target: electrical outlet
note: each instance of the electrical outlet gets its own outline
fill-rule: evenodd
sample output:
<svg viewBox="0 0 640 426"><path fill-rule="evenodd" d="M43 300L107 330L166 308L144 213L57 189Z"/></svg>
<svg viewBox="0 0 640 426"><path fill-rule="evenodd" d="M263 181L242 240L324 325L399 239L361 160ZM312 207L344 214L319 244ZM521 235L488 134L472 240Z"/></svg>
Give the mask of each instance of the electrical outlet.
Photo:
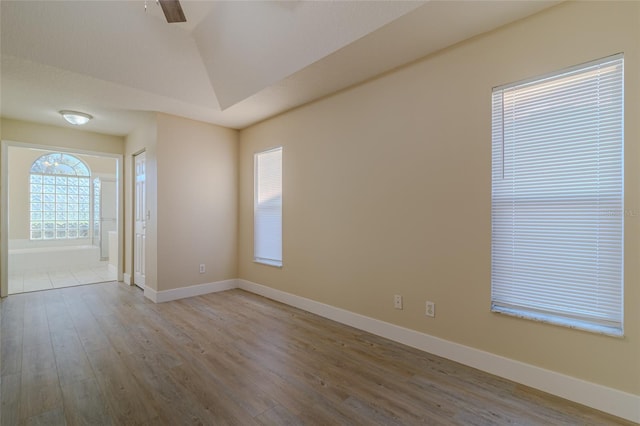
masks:
<svg viewBox="0 0 640 426"><path fill-rule="evenodd" d="M403 309L402 295L394 295L394 308L397 309Z"/></svg>
<svg viewBox="0 0 640 426"><path fill-rule="evenodd" d="M435 317L435 303L430 301L426 301L426 306L425 315L431 317Z"/></svg>
<svg viewBox="0 0 640 426"><path fill-rule="evenodd" d="M205 264L200 264L199 267L199 273L205 273Z"/></svg>

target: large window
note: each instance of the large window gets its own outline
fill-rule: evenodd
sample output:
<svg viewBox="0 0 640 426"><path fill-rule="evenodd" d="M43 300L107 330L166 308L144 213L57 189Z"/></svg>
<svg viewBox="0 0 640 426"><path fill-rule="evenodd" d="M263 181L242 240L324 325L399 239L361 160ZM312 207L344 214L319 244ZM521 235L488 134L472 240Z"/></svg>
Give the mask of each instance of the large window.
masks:
<svg viewBox="0 0 640 426"><path fill-rule="evenodd" d="M73 155L61 153L51 153L39 157L32 165L30 171L30 239L36 240L89 238L90 210L90 172L87 166L79 159Z"/></svg>
<svg viewBox="0 0 640 426"><path fill-rule="evenodd" d="M617 55L537 79L494 88L492 105L492 311L614 335L622 335L623 329L623 56Z"/></svg>
<svg viewBox="0 0 640 426"><path fill-rule="evenodd" d="M282 147L255 154L254 161L254 261L275 266L282 266Z"/></svg>

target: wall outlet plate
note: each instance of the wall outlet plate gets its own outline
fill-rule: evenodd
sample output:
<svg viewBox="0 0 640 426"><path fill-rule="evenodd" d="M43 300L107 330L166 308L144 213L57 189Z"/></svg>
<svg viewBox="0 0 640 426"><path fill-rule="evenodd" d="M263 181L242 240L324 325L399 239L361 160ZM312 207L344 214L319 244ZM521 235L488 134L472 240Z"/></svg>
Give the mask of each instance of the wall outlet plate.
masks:
<svg viewBox="0 0 640 426"><path fill-rule="evenodd" d="M403 309L403 305L402 296L400 295L394 295L394 308L397 309Z"/></svg>
<svg viewBox="0 0 640 426"><path fill-rule="evenodd" d="M435 303L431 301L426 301L426 304L425 315L431 317L435 317Z"/></svg>

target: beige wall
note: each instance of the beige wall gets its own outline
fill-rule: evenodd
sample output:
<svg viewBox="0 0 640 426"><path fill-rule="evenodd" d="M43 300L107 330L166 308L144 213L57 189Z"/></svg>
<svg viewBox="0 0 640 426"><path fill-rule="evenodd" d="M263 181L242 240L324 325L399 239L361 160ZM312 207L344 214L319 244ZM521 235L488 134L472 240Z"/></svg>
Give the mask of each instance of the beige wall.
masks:
<svg viewBox="0 0 640 426"><path fill-rule="evenodd" d="M54 146L87 151L91 151L114 154L123 154L124 148L124 138L122 137L84 131L76 129L47 125L17 120L2 118L1 133L2 140L42 145Z"/></svg>
<svg viewBox="0 0 640 426"><path fill-rule="evenodd" d="M639 258L640 215L625 219L625 338L614 338L490 313L491 229L491 88L620 52L625 52L626 92L625 110L626 210L640 211L639 141L640 91L640 2L565 3L524 20L463 43L380 78L243 130L240 136L239 277L268 286L479 349L634 394L640 394L640 265ZM283 269L253 263L253 154L266 148L283 145ZM435 301L437 316L433 320L424 316L425 300ZM393 294L404 295L405 310L393 310Z"/></svg>
<svg viewBox="0 0 640 426"><path fill-rule="evenodd" d="M29 183L30 169L34 161L41 156L51 152L46 150L34 149L15 146L10 146L8 150L8 175L9 207L9 239L29 239L30 208L29 203L30 188ZM100 157L80 154L73 154L86 163L90 170L92 176L116 177L117 171L117 162L115 158Z"/></svg>
<svg viewBox="0 0 640 426"><path fill-rule="evenodd" d="M157 123L157 203L158 251L157 255L158 291L237 278L237 192L238 132L217 126L163 114L158 114ZM206 264L206 273L199 274L199 264Z"/></svg>

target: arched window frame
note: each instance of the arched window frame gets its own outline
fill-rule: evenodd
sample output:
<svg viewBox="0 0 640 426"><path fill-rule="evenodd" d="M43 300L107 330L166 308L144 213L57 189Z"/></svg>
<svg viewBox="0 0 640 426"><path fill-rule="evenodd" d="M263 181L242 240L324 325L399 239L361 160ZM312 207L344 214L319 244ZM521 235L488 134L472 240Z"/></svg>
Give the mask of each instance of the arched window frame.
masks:
<svg viewBox="0 0 640 426"><path fill-rule="evenodd" d="M30 240L37 240L74 239L90 237L91 203L90 195L91 173L89 167L80 159L73 155L59 152L45 154L34 161L30 170Z"/></svg>

